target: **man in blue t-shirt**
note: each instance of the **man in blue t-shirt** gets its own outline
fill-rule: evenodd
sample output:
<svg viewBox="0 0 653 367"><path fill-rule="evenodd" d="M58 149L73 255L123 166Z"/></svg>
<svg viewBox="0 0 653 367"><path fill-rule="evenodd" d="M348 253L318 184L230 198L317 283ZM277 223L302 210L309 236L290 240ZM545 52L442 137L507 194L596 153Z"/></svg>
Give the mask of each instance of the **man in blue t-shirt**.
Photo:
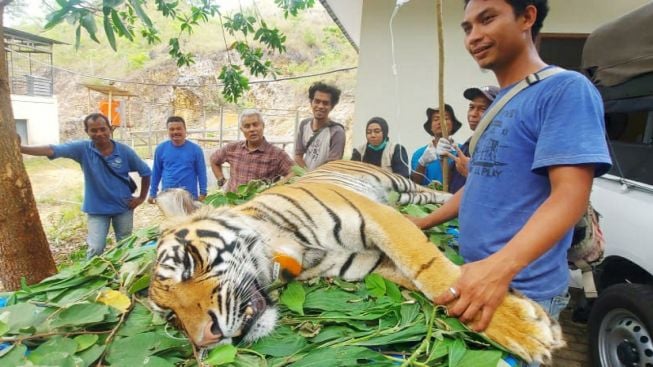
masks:
<svg viewBox="0 0 653 367"><path fill-rule="evenodd" d="M203 201L207 193L207 181L206 168L203 151L200 146L186 139L187 134L185 120L179 116L172 116L167 119L166 125L170 139L159 144L155 151L149 202L154 204L158 191L160 181L162 191L172 188L182 188L189 192L195 200Z"/></svg>
<svg viewBox="0 0 653 367"><path fill-rule="evenodd" d="M484 330L511 286L540 303L551 316L556 318L567 303L568 274L566 252L570 245L573 227L586 210L593 178L606 172L612 166L604 134L602 101L598 92L586 78L575 72L563 71L527 87L510 100L494 118L481 137L471 159L469 174L465 186L437 211L425 219L414 221L423 229L458 216L460 225L460 248L466 264L462 266L461 274L448 291L435 298L436 303L447 305L450 313L466 323L480 316L472 326L477 331ZM538 55L534 41L548 10L546 0L522 2L523 7L510 0L466 0L463 25L466 48L481 67L493 71L501 88L494 104L514 85L531 74L549 68Z"/></svg>
<svg viewBox="0 0 653 367"><path fill-rule="evenodd" d="M104 251L110 224L113 228L117 242L131 235L133 227L133 210L145 200L150 182L151 171L145 162L128 146L111 140L112 130L107 118L99 113L93 113L84 118L84 128L90 139L71 142L59 145L35 146L20 146L21 153L31 155L46 156L50 159L63 157L73 159L80 164L84 177L84 198L81 211L87 213L88 241L87 259L100 254ZM139 197L133 197L128 173L136 170L141 178L140 193Z"/></svg>
<svg viewBox="0 0 653 367"><path fill-rule="evenodd" d="M433 137L431 143L417 149L413 154L411 160L411 180L422 185L427 185L434 181L443 182L440 158L453 148L451 142L443 137L442 128L439 111L437 108L427 108L426 112L427 118L423 125L424 130ZM449 135L453 135L462 125L455 115L453 109L449 104L445 104L445 119ZM452 161L448 160L450 166Z"/></svg>

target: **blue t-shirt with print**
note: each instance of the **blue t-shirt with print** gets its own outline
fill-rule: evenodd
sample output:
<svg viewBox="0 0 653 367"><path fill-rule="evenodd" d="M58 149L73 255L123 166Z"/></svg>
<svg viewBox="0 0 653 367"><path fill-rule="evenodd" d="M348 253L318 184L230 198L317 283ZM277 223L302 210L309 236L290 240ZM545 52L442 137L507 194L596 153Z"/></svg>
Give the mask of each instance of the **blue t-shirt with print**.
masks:
<svg viewBox="0 0 653 367"><path fill-rule="evenodd" d="M510 100L497 115L479 140L470 164L468 176L459 210L460 242L461 254L467 262L481 260L500 250L521 229L536 210L549 196L551 187L548 175L548 167L559 165L593 164L595 168L595 176L601 175L609 170L611 162L604 134L604 121L602 100L594 86L581 74L569 71L563 71L524 89ZM544 300L560 294L568 285L568 272L566 256L572 237L572 228L556 245L521 271L513 280L512 286L535 300ZM496 101L500 99L510 88L501 89Z"/></svg>
<svg viewBox="0 0 653 367"><path fill-rule="evenodd" d="M124 144L113 141L114 149L110 156L104 157L96 148L91 140L82 140L51 146L54 152L50 159L61 158L61 157L73 159L79 163L82 169L84 177L84 198L81 211L94 215L114 215L123 213L129 210L128 203L132 198L132 194L126 181L129 172L137 171L141 177L150 176L151 170L143 160L139 158L131 148ZM122 179L110 173L107 166L99 160L104 159L108 164Z"/></svg>
<svg viewBox="0 0 653 367"><path fill-rule="evenodd" d="M155 151L151 184L150 189L150 197L156 197L158 190L159 182L161 182L161 191L172 188L182 188L188 191L192 194L193 198L198 199L198 185L199 187L199 194L206 195L207 191L207 181L206 168L203 151L199 145L187 140L180 146L176 146L169 140L158 145Z"/></svg>
<svg viewBox="0 0 653 367"><path fill-rule="evenodd" d="M425 165L425 170L424 174L425 176L420 184L427 185L433 181L438 181L443 184L442 171L441 164L439 158ZM425 145L425 146L418 148L413 154L411 158L411 167L412 171L416 171L419 163L418 162L422 155L429 145ZM451 160L448 161L451 163Z"/></svg>

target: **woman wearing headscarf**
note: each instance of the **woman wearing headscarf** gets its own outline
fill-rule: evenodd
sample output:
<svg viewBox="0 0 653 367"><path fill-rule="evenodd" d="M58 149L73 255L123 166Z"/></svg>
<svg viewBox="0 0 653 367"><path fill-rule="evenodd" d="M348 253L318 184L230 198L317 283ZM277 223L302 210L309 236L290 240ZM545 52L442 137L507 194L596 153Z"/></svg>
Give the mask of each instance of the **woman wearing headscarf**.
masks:
<svg viewBox="0 0 653 367"><path fill-rule="evenodd" d="M366 135L367 143L353 149L351 160L360 161L376 165L386 170L400 175L405 177L409 176L408 157L406 149L400 144L389 142L388 133L388 125L385 119L378 117L374 117L368 121L366 128Z"/></svg>

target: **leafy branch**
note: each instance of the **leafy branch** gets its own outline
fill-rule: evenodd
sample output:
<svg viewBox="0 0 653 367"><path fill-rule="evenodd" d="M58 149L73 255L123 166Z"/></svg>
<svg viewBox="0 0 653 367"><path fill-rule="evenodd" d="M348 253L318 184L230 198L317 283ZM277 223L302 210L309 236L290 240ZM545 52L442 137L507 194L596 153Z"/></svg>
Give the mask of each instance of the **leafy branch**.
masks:
<svg viewBox="0 0 653 367"><path fill-rule="evenodd" d="M118 39L122 38L133 43L139 36L150 44L155 44L161 42L160 34L148 12L157 11L168 21L174 23L178 30L177 36L168 38L168 52L179 67L189 66L195 62L195 54L182 50L180 38L184 36L192 36L195 28L201 24L208 23L217 16L225 19L222 25L226 45L225 29L232 36L243 34L247 40L248 35L253 35L253 40L259 43L270 53L282 53L286 50L285 45L286 37L277 28L271 27L259 16L245 15L242 10L229 16L222 16L214 0L196 0L191 2L163 0L149 0L154 5L153 9L148 7L148 0L104 0L99 1L83 0L57 0L58 7L47 16L46 30L65 22L75 25L75 47L79 48L81 42L82 30L96 43L100 43L98 25L101 21L106 40L115 52L118 48ZM245 73L256 76L265 76L274 71L271 62L264 59L263 48L249 46L246 41L239 41L233 47L241 57L241 65L231 62L222 69L218 77L224 84L223 95L227 101L236 103L249 88L249 80ZM283 10L285 18L289 15L297 16L299 11L314 6L314 0L274 0L278 7Z"/></svg>

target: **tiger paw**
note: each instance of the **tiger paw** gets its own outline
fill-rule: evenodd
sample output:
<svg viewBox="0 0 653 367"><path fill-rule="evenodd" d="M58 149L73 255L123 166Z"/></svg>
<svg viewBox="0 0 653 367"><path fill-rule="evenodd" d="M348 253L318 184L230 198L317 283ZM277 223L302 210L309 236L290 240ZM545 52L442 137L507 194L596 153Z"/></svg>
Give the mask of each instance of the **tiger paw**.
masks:
<svg viewBox="0 0 653 367"><path fill-rule="evenodd" d="M489 337L527 362L550 363L553 350L563 347L565 343L562 337L562 333L559 323L554 320L535 302L523 296L517 295L509 295L498 309L485 333Z"/></svg>

